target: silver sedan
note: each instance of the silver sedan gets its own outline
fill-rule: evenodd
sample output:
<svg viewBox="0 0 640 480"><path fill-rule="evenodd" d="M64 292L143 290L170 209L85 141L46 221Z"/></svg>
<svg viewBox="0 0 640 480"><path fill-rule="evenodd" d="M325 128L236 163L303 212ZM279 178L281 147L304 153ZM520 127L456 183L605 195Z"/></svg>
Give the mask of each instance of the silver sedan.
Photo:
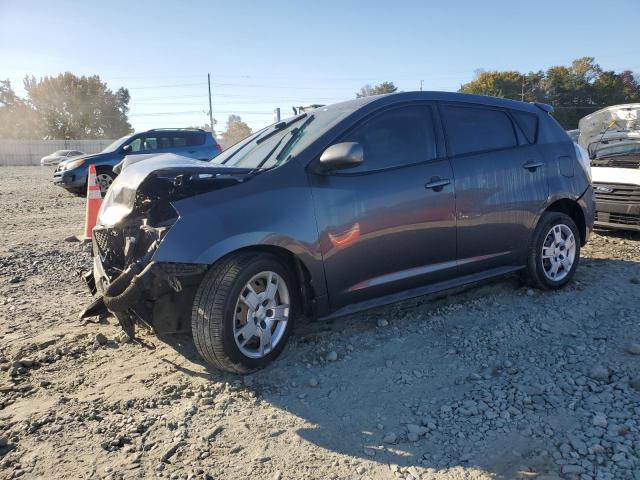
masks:
<svg viewBox="0 0 640 480"><path fill-rule="evenodd" d="M52 165L56 165L63 161L76 156L84 155L85 153L80 151L74 150L60 150L44 157L39 161L42 166Z"/></svg>

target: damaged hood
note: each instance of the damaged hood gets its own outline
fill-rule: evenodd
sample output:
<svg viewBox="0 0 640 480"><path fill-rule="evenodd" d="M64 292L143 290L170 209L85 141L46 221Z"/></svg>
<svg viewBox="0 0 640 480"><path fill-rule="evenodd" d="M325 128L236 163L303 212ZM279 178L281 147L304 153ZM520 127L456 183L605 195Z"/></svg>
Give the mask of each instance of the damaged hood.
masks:
<svg viewBox="0 0 640 480"><path fill-rule="evenodd" d="M161 177L167 179L167 185L181 176L214 183L218 179L228 179L233 176L244 177L253 169L229 167L220 164L205 162L173 154L165 154L129 165L113 182L105 196L98 214L97 225L108 227L112 227L132 212L135 206L138 190L149 179L153 177Z"/></svg>
<svg viewBox="0 0 640 480"><path fill-rule="evenodd" d="M613 106L602 109L584 117L579 122L579 144L592 154L595 145L602 141L640 140L640 103Z"/></svg>

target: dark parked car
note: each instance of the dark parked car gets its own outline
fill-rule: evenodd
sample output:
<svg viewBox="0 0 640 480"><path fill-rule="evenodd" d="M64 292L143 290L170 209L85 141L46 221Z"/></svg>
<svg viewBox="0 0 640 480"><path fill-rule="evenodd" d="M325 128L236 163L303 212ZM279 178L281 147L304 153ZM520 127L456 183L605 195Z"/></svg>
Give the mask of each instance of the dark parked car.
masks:
<svg viewBox="0 0 640 480"><path fill-rule="evenodd" d="M534 287L556 290L570 281L577 268L581 247L587 242L593 222L592 188L571 140L549 114L549 106L455 93L414 92L363 98L313 110L266 128L223 152L213 163L204 164L177 157L130 165L115 181L104 200L94 232L94 270L86 279L101 294L83 313L87 316L110 310L131 336L137 321L166 332L190 329L202 358L217 368L243 373L264 366L281 352L296 320L300 315L325 319L513 272L521 272Z"/></svg>
<svg viewBox="0 0 640 480"><path fill-rule="evenodd" d="M74 193L85 195L89 164L96 165L97 180L104 195L116 176L113 170L114 166L121 162L125 156L134 156L140 154L153 154L174 153L198 160L209 161L221 152L221 148L211 133L198 129L155 129L144 132L125 136L117 140L97 154L84 155L61 162L55 170L53 179L54 183Z"/></svg>

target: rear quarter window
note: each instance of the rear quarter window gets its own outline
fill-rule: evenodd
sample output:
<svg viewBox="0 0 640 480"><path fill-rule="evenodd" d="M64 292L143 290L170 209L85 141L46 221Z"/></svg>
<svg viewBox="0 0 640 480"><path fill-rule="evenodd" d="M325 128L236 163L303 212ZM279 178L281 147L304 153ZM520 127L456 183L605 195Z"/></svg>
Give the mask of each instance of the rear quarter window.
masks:
<svg viewBox="0 0 640 480"><path fill-rule="evenodd" d="M534 114L529 113L515 110L511 110L511 114L514 119L526 138L527 142L531 144L535 143L537 139L538 121L538 117Z"/></svg>
<svg viewBox="0 0 640 480"><path fill-rule="evenodd" d="M444 105L442 110L450 151L453 156L517 147L518 143L513 123L505 111L490 108Z"/></svg>
<svg viewBox="0 0 640 480"><path fill-rule="evenodd" d="M195 133L190 133L186 135L186 141L188 146L196 146L203 145L205 142L206 136L204 132L193 132Z"/></svg>

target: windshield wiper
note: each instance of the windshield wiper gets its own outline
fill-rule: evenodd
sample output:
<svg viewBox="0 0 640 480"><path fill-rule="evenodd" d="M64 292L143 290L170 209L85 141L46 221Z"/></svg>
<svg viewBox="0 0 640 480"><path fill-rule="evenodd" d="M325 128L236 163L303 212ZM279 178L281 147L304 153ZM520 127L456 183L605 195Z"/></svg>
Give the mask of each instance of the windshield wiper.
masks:
<svg viewBox="0 0 640 480"><path fill-rule="evenodd" d="M302 115L297 119L307 117L305 121L298 127L293 128L289 133L289 137L287 141L280 147L284 139L288 135L284 135L269 152L260 163L256 166L254 170L259 170L271 157L276 151L278 152L276 155L276 160L280 160L281 155L292 143L300 134L309 123L315 119L314 115L309 115L308 117L306 113Z"/></svg>
<svg viewBox="0 0 640 480"><path fill-rule="evenodd" d="M275 124L273 130L267 134L265 134L256 140L256 144L260 144L270 138L277 133L302 119L308 115L305 113L291 119L290 121L286 122L283 121Z"/></svg>
<svg viewBox="0 0 640 480"><path fill-rule="evenodd" d="M251 137L241 146L224 160L221 164L225 164L239 152L254 141L257 145L261 143L296 122L307 116L307 114L305 113L294 118L287 122L282 121L277 123L273 125L273 129L271 130L266 129L260 134L255 138Z"/></svg>

